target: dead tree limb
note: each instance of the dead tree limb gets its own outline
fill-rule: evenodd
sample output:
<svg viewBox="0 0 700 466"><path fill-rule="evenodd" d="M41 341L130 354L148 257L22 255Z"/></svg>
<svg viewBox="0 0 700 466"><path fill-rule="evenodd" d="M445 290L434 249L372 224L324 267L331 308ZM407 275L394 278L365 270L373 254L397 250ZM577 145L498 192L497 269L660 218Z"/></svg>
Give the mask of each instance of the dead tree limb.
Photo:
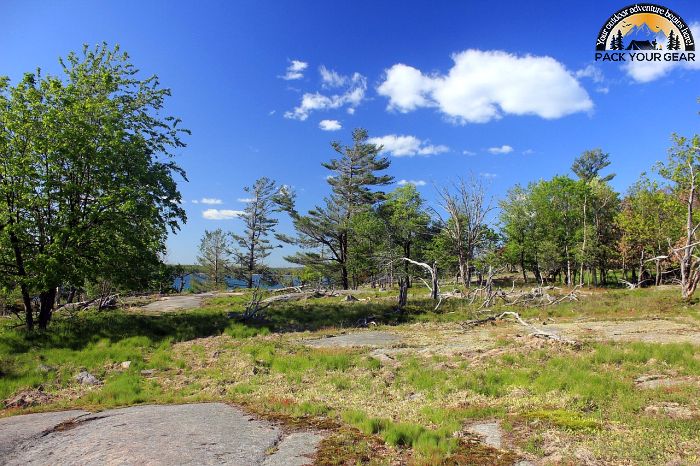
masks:
<svg viewBox="0 0 700 466"><path fill-rule="evenodd" d="M465 329L470 329L483 324L503 320L507 317L511 317L519 324L531 330L530 336L539 338L550 339L562 343L573 346L577 348L581 346L580 342L574 340L568 339L556 334L542 330L523 320L518 313L510 311L506 311L498 315L493 315L485 318L472 320L460 323L461 326Z"/></svg>

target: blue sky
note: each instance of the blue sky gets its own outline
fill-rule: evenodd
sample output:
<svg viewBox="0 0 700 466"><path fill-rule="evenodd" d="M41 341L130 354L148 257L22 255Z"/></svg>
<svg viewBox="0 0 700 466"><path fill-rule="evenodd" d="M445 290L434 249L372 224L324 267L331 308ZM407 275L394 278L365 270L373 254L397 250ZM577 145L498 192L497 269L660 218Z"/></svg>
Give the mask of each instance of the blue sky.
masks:
<svg viewBox="0 0 700 466"><path fill-rule="evenodd" d="M611 154L614 185L621 192L665 155L672 131L690 135L698 131L699 72L689 67L677 66L663 70L621 68L619 64L593 62L596 36L605 19L628 2L401 2L241 1L237 2L89 1L34 2L5 0L0 6L0 71L15 80L24 72L40 67L46 72L58 72L57 58L88 43L119 43L145 75L158 74L163 85L174 90L166 110L180 117L193 134L177 159L191 180L180 185L189 219L178 235L169 238L169 262L194 263L202 231L219 227L240 232L240 219L205 219L206 209L218 209L209 218L242 209L243 187L264 175L296 188L300 209L310 208L327 194L326 171L319 163L331 158L330 140L349 141L351 130L360 125L394 149L390 172L398 180L423 181L420 190L429 201L436 199L433 184L472 174L488 177L494 198L500 198L511 185L567 173L573 159L585 149L600 147ZM678 12L689 24L700 20L700 5L693 1L667 1L662 4ZM275 251L270 264L281 265L287 249ZM283 217L279 230L291 233L291 223ZM202 204L203 199L216 200L219 204Z"/></svg>

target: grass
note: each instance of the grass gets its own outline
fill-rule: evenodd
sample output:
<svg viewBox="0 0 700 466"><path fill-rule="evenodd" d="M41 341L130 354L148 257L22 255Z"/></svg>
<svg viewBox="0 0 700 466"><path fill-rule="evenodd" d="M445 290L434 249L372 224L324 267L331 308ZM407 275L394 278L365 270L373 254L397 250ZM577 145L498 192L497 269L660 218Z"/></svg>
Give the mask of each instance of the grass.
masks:
<svg viewBox="0 0 700 466"><path fill-rule="evenodd" d="M700 360L696 346L686 343L590 342L577 349L515 335L503 326L482 329L494 335L485 348L440 353L440 339L455 334L453 322L476 317L477 309L460 300L447 300L436 313L416 289L404 316L393 314L393 293L370 292L362 295L372 301L340 303L338 298L311 300L272 308L265 322L250 326L227 318L226 313L242 309L246 295L210 299L202 309L166 315L146 315L122 310L107 312L85 312L71 318L59 314L48 332L27 334L9 319L0 320L0 399L5 399L22 390L40 387L55 398L50 404L29 408L22 412L73 407L96 409L145 403L168 403L219 400L238 403L259 414L311 426L328 421L332 433L322 445L318 464L388 463L439 464L511 464L514 456L466 443L459 433L476 420L499 419L511 449L540 458L552 449L549 438L557 437L564 461L577 462L571 455L580 446L605 463L659 464L676 459L686 464L698 460L697 436L700 420L650 417L643 409L651 404L676 403L700 411L698 385L687 384L644 391L634 387L634 379L644 374L665 374L675 377L700 377ZM678 301L675 290L598 290L576 303L564 303L548 308L517 310L528 319L554 318L558 322L577 319L686 318L697 319L698 310ZM379 320L405 336L436 345L435 353L398 352L393 365L383 365L365 349L309 348L298 341L337 332L368 315L387 317ZM84 368L104 382L98 387L79 386L72 377ZM155 370L152 376L141 375L144 369ZM129 368L121 368L121 361L131 361Z"/></svg>

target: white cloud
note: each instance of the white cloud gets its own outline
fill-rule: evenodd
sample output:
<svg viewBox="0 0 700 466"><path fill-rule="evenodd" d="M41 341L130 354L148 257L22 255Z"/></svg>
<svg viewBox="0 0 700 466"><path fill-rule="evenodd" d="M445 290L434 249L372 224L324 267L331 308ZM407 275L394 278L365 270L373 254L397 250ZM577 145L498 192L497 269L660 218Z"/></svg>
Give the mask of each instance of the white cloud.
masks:
<svg viewBox="0 0 700 466"><path fill-rule="evenodd" d="M622 68L628 76L638 83L645 83L653 81L668 75L671 71L675 69L696 70L700 69L700 61L691 62L653 61L626 61ZM694 37L700 37L700 22L692 22L689 26ZM653 52L636 52L647 54Z"/></svg>
<svg viewBox="0 0 700 466"><path fill-rule="evenodd" d="M319 124L319 128L325 131L335 131L339 130L343 127L342 126L338 120L322 120Z"/></svg>
<svg viewBox="0 0 700 466"><path fill-rule="evenodd" d="M285 75L279 77L283 79L288 80L297 80L303 78L303 72L308 68L308 63L298 60L291 60L289 66L287 67Z"/></svg>
<svg viewBox="0 0 700 466"><path fill-rule="evenodd" d="M401 186L409 184L416 186L424 186L427 184L426 181L422 180L407 180L403 179L399 181L396 183Z"/></svg>
<svg viewBox="0 0 700 466"><path fill-rule="evenodd" d="M203 204L212 205L219 205L223 203L224 202L220 199L216 198L203 198L199 201Z"/></svg>
<svg viewBox="0 0 700 466"><path fill-rule="evenodd" d="M232 219L238 217L244 213L243 211L222 209L208 209L202 212L202 216L204 219L211 220L227 220Z"/></svg>
<svg viewBox="0 0 700 466"><path fill-rule="evenodd" d="M243 203L248 203L254 201L254 198L238 198L237 201Z"/></svg>
<svg viewBox="0 0 700 466"><path fill-rule="evenodd" d="M462 153L463 155L472 156L476 155L476 152L475 152L468 150L463 150Z"/></svg>
<svg viewBox="0 0 700 466"><path fill-rule="evenodd" d="M452 56L454 64L447 74L425 74L418 69L404 64L396 64L386 70L385 80L378 88L379 94L389 98L388 109L407 112L423 107L437 108L452 121L462 124L471 123L484 123L508 114L517 115L535 115L548 119L558 118L574 113L592 110L593 103L574 75L562 64L553 58L545 56L519 56L500 51L484 51L471 49Z"/></svg>
<svg viewBox="0 0 700 466"><path fill-rule="evenodd" d="M330 88L343 86L347 83L349 78L336 72L336 71L327 69L323 64L319 69L319 72L321 76L322 82L323 87Z"/></svg>
<svg viewBox="0 0 700 466"><path fill-rule="evenodd" d="M368 143L384 146L382 152L388 152L397 157L421 155L425 156L443 153L449 151L448 147L444 145L432 145L411 135L397 135L392 134L384 136L369 138Z"/></svg>
<svg viewBox="0 0 700 466"><path fill-rule="evenodd" d="M494 173L486 172L482 172L481 171L480 176L486 179L493 179L498 177L498 175Z"/></svg>
<svg viewBox="0 0 700 466"><path fill-rule="evenodd" d="M351 77L346 78L345 92L331 95L327 95L316 92L303 94L301 103L291 111L284 112L285 118L295 119L303 121L307 119L310 113L317 110L336 109L348 106L348 112L353 111L361 103L364 98L367 87L367 79L362 75L358 73L354 73Z"/></svg>
<svg viewBox="0 0 700 466"><path fill-rule="evenodd" d="M535 151L531 149L527 149L522 152L523 155L531 155L535 153Z"/></svg>
<svg viewBox="0 0 700 466"><path fill-rule="evenodd" d="M197 200L192 200L191 203L194 204L199 204L199 201Z"/></svg>
<svg viewBox="0 0 700 466"><path fill-rule="evenodd" d="M605 80L604 76L600 68L593 64L589 64L584 68L576 71L574 75L577 78L587 78L591 79L595 83L600 83Z"/></svg>
<svg viewBox="0 0 700 466"><path fill-rule="evenodd" d="M491 147L487 149L488 152L492 154L506 154L510 153L514 151L513 147L509 145L503 145L499 147Z"/></svg>

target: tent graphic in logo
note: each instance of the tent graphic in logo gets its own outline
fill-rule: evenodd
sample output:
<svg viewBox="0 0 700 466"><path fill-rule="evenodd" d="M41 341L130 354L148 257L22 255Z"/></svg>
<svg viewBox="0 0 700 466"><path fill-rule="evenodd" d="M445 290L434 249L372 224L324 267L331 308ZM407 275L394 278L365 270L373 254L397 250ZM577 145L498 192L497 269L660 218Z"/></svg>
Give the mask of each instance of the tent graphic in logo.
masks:
<svg viewBox="0 0 700 466"><path fill-rule="evenodd" d="M620 10L610 17L601 29L596 44L596 51L621 51L625 50L634 51L695 51L695 46L693 37L689 27L678 14L665 7L652 4L636 4Z"/></svg>

